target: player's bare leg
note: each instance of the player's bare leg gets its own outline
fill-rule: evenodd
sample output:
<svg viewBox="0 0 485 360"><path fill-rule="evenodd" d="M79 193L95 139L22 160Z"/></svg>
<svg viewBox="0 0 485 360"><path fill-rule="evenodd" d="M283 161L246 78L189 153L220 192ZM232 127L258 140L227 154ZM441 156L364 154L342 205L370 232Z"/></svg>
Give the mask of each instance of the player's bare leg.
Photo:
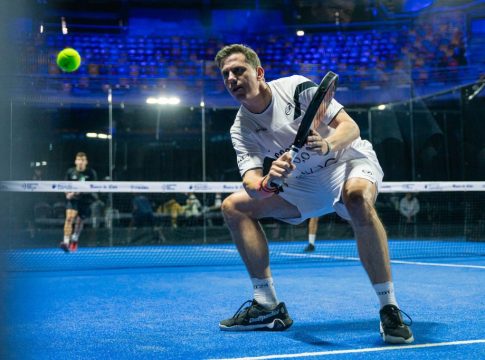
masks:
<svg viewBox="0 0 485 360"><path fill-rule="evenodd" d="M67 209L66 212L66 216L64 226L64 236L63 240L60 245L60 246L65 252L69 251L69 244L73 230L74 223L77 217L78 213L78 211L73 209Z"/></svg>
<svg viewBox="0 0 485 360"><path fill-rule="evenodd" d="M270 270L268 245L266 237L257 219L265 217L290 218L300 216L298 209L278 196L274 196L260 200L253 199L244 190L227 197L222 204L222 210L225 219L237 248L245 264L252 281L254 291L253 300L243 304L236 314L232 317L221 321L219 325L220 329L226 331L255 330L259 329L274 330L284 330L290 327L293 323L283 302L278 302ZM249 305L243 309L245 304Z"/></svg>
<svg viewBox="0 0 485 360"><path fill-rule="evenodd" d="M414 341L414 337L408 325L404 323L396 299L392 279L386 231L374 207L374 203L377 195L376 186L367 180L358 178L351 178L344 184L343 199L352 220L351 222L356 237L360 259L372 283L380 302L380 333L383 340L389 343L410 343Z"/></svg>
<svg viewBox="0 0 485 360"><path fill-rule="evenodd" d="M74 224L74 231L71 237L70 245L69 247L70 251L76 251L78 247L78 241L81 233L84 227L84 220L79 216L78 215L75 219Z"/></svg>
<svg viewBox="0 0 485 360"><path fill-rule="evenodd" d="M344 203L352 219L351 223L357 240L357 244L360 258L367 273L370 279L373 284L391 281L391 273L386 231L374 207L374 203L376 198L376 185L367 180L359 178L351 178L344 184L343 197Z"/></svg>
<svg viewBox="0 0 485 360"><path fill-rule="evenodd" d="M223 214L237 248L242 258L251 277L262 278L271 276L269 264L269 257L267 240L258 219L266 217L287 218L291 218L300 216L298 209L295 206L278 196L274 196L260 200L252 199L244 190L233 194L224 200L222 207Z"/></svg>

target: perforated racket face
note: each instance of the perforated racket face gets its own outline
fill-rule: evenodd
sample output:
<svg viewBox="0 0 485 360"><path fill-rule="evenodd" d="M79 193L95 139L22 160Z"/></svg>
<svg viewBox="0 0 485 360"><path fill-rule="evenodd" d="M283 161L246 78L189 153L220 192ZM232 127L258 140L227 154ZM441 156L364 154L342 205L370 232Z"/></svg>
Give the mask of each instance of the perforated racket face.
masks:
<svg viewBox="0 0 485 360"><path fill-rule="evenodd" d="M317 90L308 107L302 120L293 144L294 147L301 148L304 144L315 117L320 123L323 119L326 111L335 93L338 80L338 75L332 72L328 72L321 82Z"/></svg>
<svg viewBox="0 0 485 360"><path fill-rule="evenodd" d="M312 127L313 129L317 129L323 120L327 110L331 102L334 97L336 90L336 81L335 81L331 83L330 87L327 91L320 106L318 108L316 115L315 115L312 123Z"/></svg>

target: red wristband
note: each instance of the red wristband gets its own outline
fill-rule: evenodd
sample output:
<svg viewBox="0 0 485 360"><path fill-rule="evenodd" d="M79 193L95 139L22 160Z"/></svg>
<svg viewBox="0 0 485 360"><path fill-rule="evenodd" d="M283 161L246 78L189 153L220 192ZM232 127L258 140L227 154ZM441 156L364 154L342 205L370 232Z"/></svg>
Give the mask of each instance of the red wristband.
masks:
<svg viewBox="0 0 485 360"><path fill-rule="evenodd" d="M268 193L273 193L278 194L279 192L279 188L275 187L268 187L267 185L267 181L265 185L265 180L267 180L267 175L260 180L258 191L262 191Z"/></svg>

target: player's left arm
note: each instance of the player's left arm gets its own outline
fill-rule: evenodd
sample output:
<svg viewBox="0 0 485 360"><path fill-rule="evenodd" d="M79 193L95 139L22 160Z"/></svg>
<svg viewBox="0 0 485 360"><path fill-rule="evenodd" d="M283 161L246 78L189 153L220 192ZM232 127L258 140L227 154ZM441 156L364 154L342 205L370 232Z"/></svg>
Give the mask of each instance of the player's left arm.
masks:
<svg viewBox="0 0 485 360"><path fill-rule="evenodd" d="M306 147L311 150L317 151L327 155L331 151L338 151L346 147L360 136L360 129L353 119L342 109L341 109L328 125L336 130L332 134L325 138L322 138L316 131L311 130L307 140Z"/></svg>

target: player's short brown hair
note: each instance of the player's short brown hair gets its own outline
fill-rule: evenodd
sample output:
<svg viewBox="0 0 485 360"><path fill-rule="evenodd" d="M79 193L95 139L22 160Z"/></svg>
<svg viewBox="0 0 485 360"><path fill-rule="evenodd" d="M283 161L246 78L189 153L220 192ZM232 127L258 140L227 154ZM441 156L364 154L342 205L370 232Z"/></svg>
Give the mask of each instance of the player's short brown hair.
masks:
<svg viewBox="0 0 485 360"><path fill-rule="evenodd" d="M75 157L76 158L81 157L85 157L87 160L87 156L86 153L82 152L78 152Z"/></svg>
<svg viewBox="0 0 485 360"><path fill-rule="evenodd" d="M222 64L226 58L235 53L241 53L245 55L246 61L249 64L255 69L261 66L260 60L256 52L251 48L245 45L239 44L233 44L223 47L216 55L215 60L219 68L221 68Z"/></svg>

